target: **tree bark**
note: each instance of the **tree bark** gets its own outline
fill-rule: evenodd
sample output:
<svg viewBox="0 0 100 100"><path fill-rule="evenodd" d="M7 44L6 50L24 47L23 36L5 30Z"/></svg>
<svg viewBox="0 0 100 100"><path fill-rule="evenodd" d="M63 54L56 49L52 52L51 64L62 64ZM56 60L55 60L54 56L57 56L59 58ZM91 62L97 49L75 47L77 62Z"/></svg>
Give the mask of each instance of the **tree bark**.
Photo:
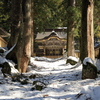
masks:
<svg viewBox="0 0 100 100"><path fill-rule="evenodd" d="M83 61L85 57L89 57L93 59L94 59L94 35L93 20L93 7L94 5L93 0L83 0L82 3L82 28L81 37L80 41L81 39L80 50L80 57L81 61Z"/></svg>
<svg viewBox="0 0 100 100"><path fill-rule="evenodd" d="M22 4L23 10L22 9L23 13L23 20L24 24L23 37L23 43L22 48L23 46L22 51L23 51L21 56L20 61L19 68L21 68L21 72L24 73L26 72L27 68L31 55L31 35L32 37L31 32L31 17L30 19L31 15L31 6L32 0L23 0Z"/></svg>
<svg viewBox="0 0 100 100"><path fill-rule="evenodd" d="M7 59L11 60L16 64L15 68L19 70L20 72L21 70L19 66L20 64L20 60L22 53L22 42L23 44L22 40L21 36L22 37L20 32L18 39L18 41L13 48L6 56Z"/></svg>
<svg viewBox="0 0 100 100"><path fill-rule="evenodd" d="M75 53L74 48L74 19L73 18L74 14L73 13L75 12L71 12L69 9L68 14L69 17L68 22L67 35L67 56L75 56L75 54L74 51ZM68 0L68 6L71 7L75 7L75 0Z"/></svg>
<svg viewBox="0 0 100 100"><path fill-rule="evenodd" d="M34 55L34 20L33 22L34 15L34 11L33 6L34 8L34 2L32 0L31 7L31 36L32 34L31 39L31 53L33 57Z"/></svg>
<svg viewBox="0 0 100 100"><path fill-rule="evenodd" d="M20 53L21 54L20 50L21 52L20 48L21 49L22 40L21 35L22 29L21 25L22 19L22 13L21 15L22 11L21 13L22 5L21 7L22 1L23 0L12 0L12 14L11 18L12 20L11 31L11 35L10 40L7 46L9 50L12 46L13 48L6 56L6 58L11 60L15 62L17 64L16 68L19 69L18 67L19 57Z"/></svg>
<svg viewBox="0 0 100 100"><path fill-rule="evenodd" d="M82 0L82 27L81 38L80 53L80 58L83 63L83 60L87 57L88 57L94 60L94 36L93 21L93 7L94 5L93 0ZM97 78L97 69L94 65L86 63L88 64L86 65L83 64L82 75L82 79L86 79L90 78L90 79L92 78L93 79Z"/></svg>
<svg viewBox="0 0 100 100"><path fill-rule="evenodd" d="M31 49L32 44L31 46L32 40L32 33L31 35L32 31L32 25L33 27L32 22L32 21L30 17L31 17L31 12L32 14L31 10L31 6L32 0L22 0L21 4L20 4L22 8L22 10L20 11L22 14L20 17L24 20L20 20L22 21L22 24L20 25L23 25L19 27L21 27L21 32L19 32L20 34L18 36L18 40L15 46L11 52L6 56L6 58L14 61L17 65L17 66L16 68L22 73L26 72L29 61L31 56L31 52L32 48ZM16 29L16 26L13 28ZM17 20L19 19L15 19L13 20Z"/></svg>

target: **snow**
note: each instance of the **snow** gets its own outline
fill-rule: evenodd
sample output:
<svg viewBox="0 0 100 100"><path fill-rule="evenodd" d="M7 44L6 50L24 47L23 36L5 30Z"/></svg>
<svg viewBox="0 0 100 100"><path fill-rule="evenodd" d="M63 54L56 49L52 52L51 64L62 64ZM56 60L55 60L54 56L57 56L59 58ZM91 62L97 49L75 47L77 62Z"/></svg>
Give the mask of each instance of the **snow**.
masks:
<svg viewBox="0 0 100 100"><path fill-rule="evenodd" d="M87 62L92 64L95 65L94 61L90 58L88 57L86 57L83 62L84 65L87 65Z"/></svg>
<svg viewBox="0 0 100 100"><path fill-rule="evenodd" d="M70 59L77 62L79 61L79 58L74 57L70 56L66 59Z"/></svg>
<svg viewBox="0 0 100 100"><path fill-rule="evenodd" d="M19 74L18 70L14 68L15 64L15 63L10 60L5 59L4 57L0 56L0 64L7 62L9 62L7 63L11 66L11 70L12 74L16 74L14 73L18 74L17 73Z"/></svg>
<svg viewBox="0 0 100 100"><path fill-rule="evenodd" d="M16 44L12 47L11 48L11 49L6 51L4 54L4 56L5 58L7 54L13 50L16 45Z"/></svg>
<svg viewBox="0 0 100 100"><path fill-rule="evenodd" d="M3 62L7 62L7 61L4 57L0 56L0 64L5 63Z"/></svg>
<svg viewBox="0 0 100 100"><path fill-rule="evenodd" d="M96 65L98 70L100 71L100 59L96 59Z"/></svg>
<svg viewBox="0 0 100 100"><path fill-rule="evenodd" d="M29 76L32 75L37 75L37 77L32 79L29 78L29 83L27 84L22 85L21 83L16 81L17 82L12 81L12 80L10 77L4 78L1 72L0 70L0 100L100 100L100 77L98 74L98 78L94 79L90 79L82 80L81 77L82 70L82 66L79 62L77 65L77 67L69 64L66 64L66 59L62 57L63 58L53 59L42 57L31 57L30 61L30 65L28 67L27 73L23 75ZM40 91L38 90L32 90L34 81L38 81L42 82L46 84L46 88ZM88 58L86 58L84 63L86 64L87 61L94 63ZM2 57L2 60L0 57L0 62L4 61Z"/></svg>

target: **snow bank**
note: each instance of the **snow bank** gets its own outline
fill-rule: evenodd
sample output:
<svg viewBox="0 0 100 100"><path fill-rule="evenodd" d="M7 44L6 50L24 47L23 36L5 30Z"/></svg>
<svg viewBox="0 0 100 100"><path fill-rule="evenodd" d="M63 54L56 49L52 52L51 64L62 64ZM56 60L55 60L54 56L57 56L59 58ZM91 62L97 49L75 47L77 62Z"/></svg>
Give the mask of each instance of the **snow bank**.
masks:
<svg viewBox="0 0 100 100"><path fill-rule="evenodd" d="M34 60L41 61L53 62L63 59L63 57L58 58L54 59L52 59L44 57L33 57L36 59Z"/></svg>
<svg viewBox="0 0 100 100"><path fill-rule="evenodd" d="M11 66L11 73L14 74L18 73L20 72L16 69L15 69L14 65L15 67L15 63L13 61L9 60L8 60L5 58L0 56L0 64L2 64L6 62Z"/></svg>
<svg viewBox="0 0 100 100"><path fill-rule="evenodd" d="M79 63L78 67L72 69L73 65L66 64L66 59L59 59L61 60L55 59L50 59L43 57L38 57L37 56L38 60L35 60L36 57L32 58L30 63L37 66L34 68L35 67L34 65L30 72L24 74L28 76L32 75L36 75L36 78L34 79L29 79L29 83L25 85L23 85L18 82L13 82L10 80L4 79L2 76L2 74L0 74L0 99L3 100L13 100L35 100L100 100L100 76L94 80L92 79L83 80L81 79L82 67ZM35 90L31 90L35 87L33 87L33 82L36 81L44 82L47 86L41 91ZM85 62L84 60L85 65L88 61L92 63L93 63L92 60L87 58ZM3 61L3 57L1 60L2 60L1 62ZM4 62L6 60L5 58ZM43 61L38 61L41 60ZM10 62L11 64L11 61ZM51 62L52 61L54 62ZM2 83L4 84L1 84Z"/></svg>
<svg viewBox="0 0 100 100"><path fill-rule="evenodd" d="M90 85L92 86L86 85L88 86L84 86L80 93L79 92L80 96L78 99L79 100L89 100L87 99L92 100L100 100L100 91L99 93L100 89L99 86L94 86Z"/></svg>
<svg viewBox="0 0 100 100"><path fill-rule="evenodd" d="M11 67L11 73L14 74L19 74L19 72L15 67L14 68L15 64L13 61L9 60L7 61Z"/></svg>

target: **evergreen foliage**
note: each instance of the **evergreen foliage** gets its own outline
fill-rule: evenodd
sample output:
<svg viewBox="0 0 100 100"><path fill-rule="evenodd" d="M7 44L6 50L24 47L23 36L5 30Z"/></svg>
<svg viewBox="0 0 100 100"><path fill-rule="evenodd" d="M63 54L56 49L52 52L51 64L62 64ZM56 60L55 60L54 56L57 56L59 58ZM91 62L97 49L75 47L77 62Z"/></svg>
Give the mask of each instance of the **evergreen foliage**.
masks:
<svg viewBox="0 0 100 100"><path fill-rule="evenodd" d="M34 28L36 31L37 27L40 32L44 30L46 28L50 28L63 27L67 27L68 23L67 24L67 19L71 20L75 20L75 31L74 29L75 36L79 37L80 36L81 20L81 8L82 4L81 6L82 1L78 0L76 0L76 6L75 8L69 7L68 6L68 1L66 0L33 0L34 2ZM11 13L11 0L1 0L0 3L0 27L4 28L6 31L10 31L11 19L10 21L11 17L10 19ZM99 18L100 14L100 9L98 9L100 6L100 1L98 0L94 0L94 23L95 33L94 31L95 37L100 37L99 32L100 34L100 16ZM74 16L70 19L67 14L69 10L72 12L74 12Z"/></svg>
<svg viewBox="0 0 100 100"><path fill-rule="evenodd" d="M11 25L10 17L11 13L10 15L11 9L11 0L4 0L0 1L0 27L4 28L7 32L8 31L10 30L10 23Z"/></svg>
<svg viewBox="0 0 100 100"><path fill-rule="evenodd" d="M100 5L100 1L99 0L95 0L94 3L94 24L95 32L94 30L95 37L100 38L100 8L99 10Z"/></svg>

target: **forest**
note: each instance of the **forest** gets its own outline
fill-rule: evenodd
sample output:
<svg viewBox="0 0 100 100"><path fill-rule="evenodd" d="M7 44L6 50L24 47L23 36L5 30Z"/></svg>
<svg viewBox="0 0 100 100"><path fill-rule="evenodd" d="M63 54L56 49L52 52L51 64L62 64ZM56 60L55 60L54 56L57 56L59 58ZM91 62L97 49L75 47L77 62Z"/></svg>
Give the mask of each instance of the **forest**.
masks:
<svg viewBox="0 0 100 100"><path fill-rule="evenodd" d="M64 76L64 70L66 70L66 74L67 73L70 68L70 72L70 77L75 76L75 80L76 82L77 78L82 80L86 79L95 79L99 80L99 75L100 71L99 69L100 52L100 48L98 49L98 53L99 52L97 56L95 56L95 48L94 50L95 44L96 44L100 42L100 9L99 10L100 5L100 1L98 0L4 0L0 1L0 28L2 28L8 32L9 34L10 32L10 37L8 38L3 38L7 41L7 45L6 50L2 53L0 53L1 60L0 65L1 70L0 74L3 74L4 77L9 79L8 76L10 76L11 80L15 82L19 82L22 84L31 84L29 81L32 77L35 80L31 83L36 86L31 88L32 91L36 89L37 90L41 91L47 84L48 83L44 82L44 76L48 80L50 77L50 72L48 72L49 77L45 76L46 75L45 70L49 71L45 65L42 65L43 61L50 66L50 70L55 72L51 72L51 74L54 74L54 78L49 80L54 81L55 77L56 77L56 71L59 70L59 74L57 74L57 83L59 79L59 77L65 77L67 76ZM35 57L34 50L36 47L35 40L37 33L38 32L42 32L46 29L54 29L58 27L67 27L67 36L66 51L67 53L63 57L56 59L43 58ZM70 100L77 100L75 99L83 100L96 100L94 96L90 93L92 96L88 97L84 94L82 90L79 94L73 95L77 97L75 98L72 95ZM79 41L79 48L80 54L79 58L75 58L75 47L74 45L75 41ZM28 74L29 66L31 66L31 71L34 70L39 71L39 74L38 73L30 75ZM62 76L60 76L60 63L61 64L62 68L64 69L62 71ZM57 64L58 69L56 69L56 65L55 63L59 61L59 65ZM12 73L12 69L15 70L16 75ZM39 80L41 76L42 78L43 76L43 82ZM49 95L47 95L43 94L43 97L49 97ZM78 99L83 95L85 99ZM37 87L38 80L42 86L42 88L40 84ZM40 76L38 75L42 72L42 70L44 71ZM62 97L63 100L68 100L63 97ZM69 80L74 80L74 78L70 79L66 79ZM69 68L63 68L64 67L64 65ZM38 98L34 98L34 100L38 100ZM54 67L49 63L52 62L52 63ZM64 79L60 78L61 82ZM44 66L42 67L40 69L40 65ZM67 83L71 86L73 84ZM30 78L30 79L27 79L26 76ZM74 69L77 69L75 73ZM39 66L38 63L41 63ZM59 100L59 97L56 99ZM3 50L4 48L0 48ZM78 85L80 84L82 83L78 83ZM50 100L52 100L51 97ZM65 79L64 82L65 84ZM77 90L78 91L79 87Z"/></svg>

